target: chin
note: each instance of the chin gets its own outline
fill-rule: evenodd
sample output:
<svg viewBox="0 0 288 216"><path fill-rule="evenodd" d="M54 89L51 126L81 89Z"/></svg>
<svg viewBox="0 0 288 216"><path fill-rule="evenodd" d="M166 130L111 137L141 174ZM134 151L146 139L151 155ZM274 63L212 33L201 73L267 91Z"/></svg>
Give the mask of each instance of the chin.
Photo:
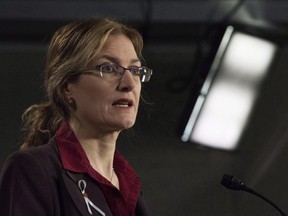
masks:
<svg viewBox="0 0 288 216"><path fill-rule="evenodd" d="M132 127L134 125L135 121L124 121L126 122L122 122L121 124L123 128L124 129L128 129Z"/></svg>
<svg viewBox="0 0 288 216"><path fill-rule="evenodd" d="M123 129L128 129L133 127L134 123L133 124L131 123L129 124L124 125Z"/></svg>

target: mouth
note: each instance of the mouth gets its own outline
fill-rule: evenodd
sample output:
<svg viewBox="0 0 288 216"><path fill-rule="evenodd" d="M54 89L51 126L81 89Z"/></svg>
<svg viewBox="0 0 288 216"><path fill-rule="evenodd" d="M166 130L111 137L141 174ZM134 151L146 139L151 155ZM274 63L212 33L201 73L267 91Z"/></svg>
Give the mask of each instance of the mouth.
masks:
<svg viewBox="0 0 288 216"><path fill-rule="evenodd" d="M116 107L126 108L134 106L133 105L133 100L129 99L121 99L116 101L112 104L112 105Z"/></svg>

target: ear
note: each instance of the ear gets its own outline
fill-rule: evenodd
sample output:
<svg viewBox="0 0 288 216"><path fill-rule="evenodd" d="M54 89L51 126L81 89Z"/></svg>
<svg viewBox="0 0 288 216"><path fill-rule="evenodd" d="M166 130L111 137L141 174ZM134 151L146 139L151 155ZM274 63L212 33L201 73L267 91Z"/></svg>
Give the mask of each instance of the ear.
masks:
<svg viewBox="0 0 288 216"><path fill-rule="evenodd" d="M65 83L62 88L62 92L63 94L66 98L70 98L72 95L72 91L73 93L72 88L72 84L70 83Z"/></svg>

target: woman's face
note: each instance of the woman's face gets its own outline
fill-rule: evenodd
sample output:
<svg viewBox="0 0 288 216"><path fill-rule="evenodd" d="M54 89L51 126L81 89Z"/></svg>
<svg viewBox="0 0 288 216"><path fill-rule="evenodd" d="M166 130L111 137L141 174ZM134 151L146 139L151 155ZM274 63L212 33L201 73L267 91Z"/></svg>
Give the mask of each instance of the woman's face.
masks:
<svg viewBox="0 0 288 216"><path fill-rule="evenodd" d="M72 121L76 120L81 127L87 127L100 130L104 132L115 131L119 131L123 129L130 128L135 123L139 102L141 87L141 83L139 78L132 75L129 70L125 70L123 76L118 79L109 79L109 77L101 77L101 75L85 73L80 76L77 82L68 84L67 88L65 92L68 99L72 97L76 104L76 108L72 116ZM134 66L141 66L141 62L138 58L132 43L125 35L113 35L109 36L105 45L98 55L92 61L89 65L89 68L108 63L113 63L121 66L127 68Z"/></svg>

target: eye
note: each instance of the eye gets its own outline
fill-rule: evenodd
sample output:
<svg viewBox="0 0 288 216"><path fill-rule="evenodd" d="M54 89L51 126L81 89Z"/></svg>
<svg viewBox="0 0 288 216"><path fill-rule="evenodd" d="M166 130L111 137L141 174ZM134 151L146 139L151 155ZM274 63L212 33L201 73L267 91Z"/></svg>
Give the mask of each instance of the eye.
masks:
<svg viewBox="0 0 288 216"><path fill-rule="evenodd" d="M140 75L141 73L141 68L134 66L136 67L131 67L130 70L133 75Z"/></svg>
<svg viewBox="0 0 288 216"><path fill-rule="evenodd" d="M112 64L104 64L100 66L100 71L104 73L111 73L115 72L115 66Z"/></svg>

